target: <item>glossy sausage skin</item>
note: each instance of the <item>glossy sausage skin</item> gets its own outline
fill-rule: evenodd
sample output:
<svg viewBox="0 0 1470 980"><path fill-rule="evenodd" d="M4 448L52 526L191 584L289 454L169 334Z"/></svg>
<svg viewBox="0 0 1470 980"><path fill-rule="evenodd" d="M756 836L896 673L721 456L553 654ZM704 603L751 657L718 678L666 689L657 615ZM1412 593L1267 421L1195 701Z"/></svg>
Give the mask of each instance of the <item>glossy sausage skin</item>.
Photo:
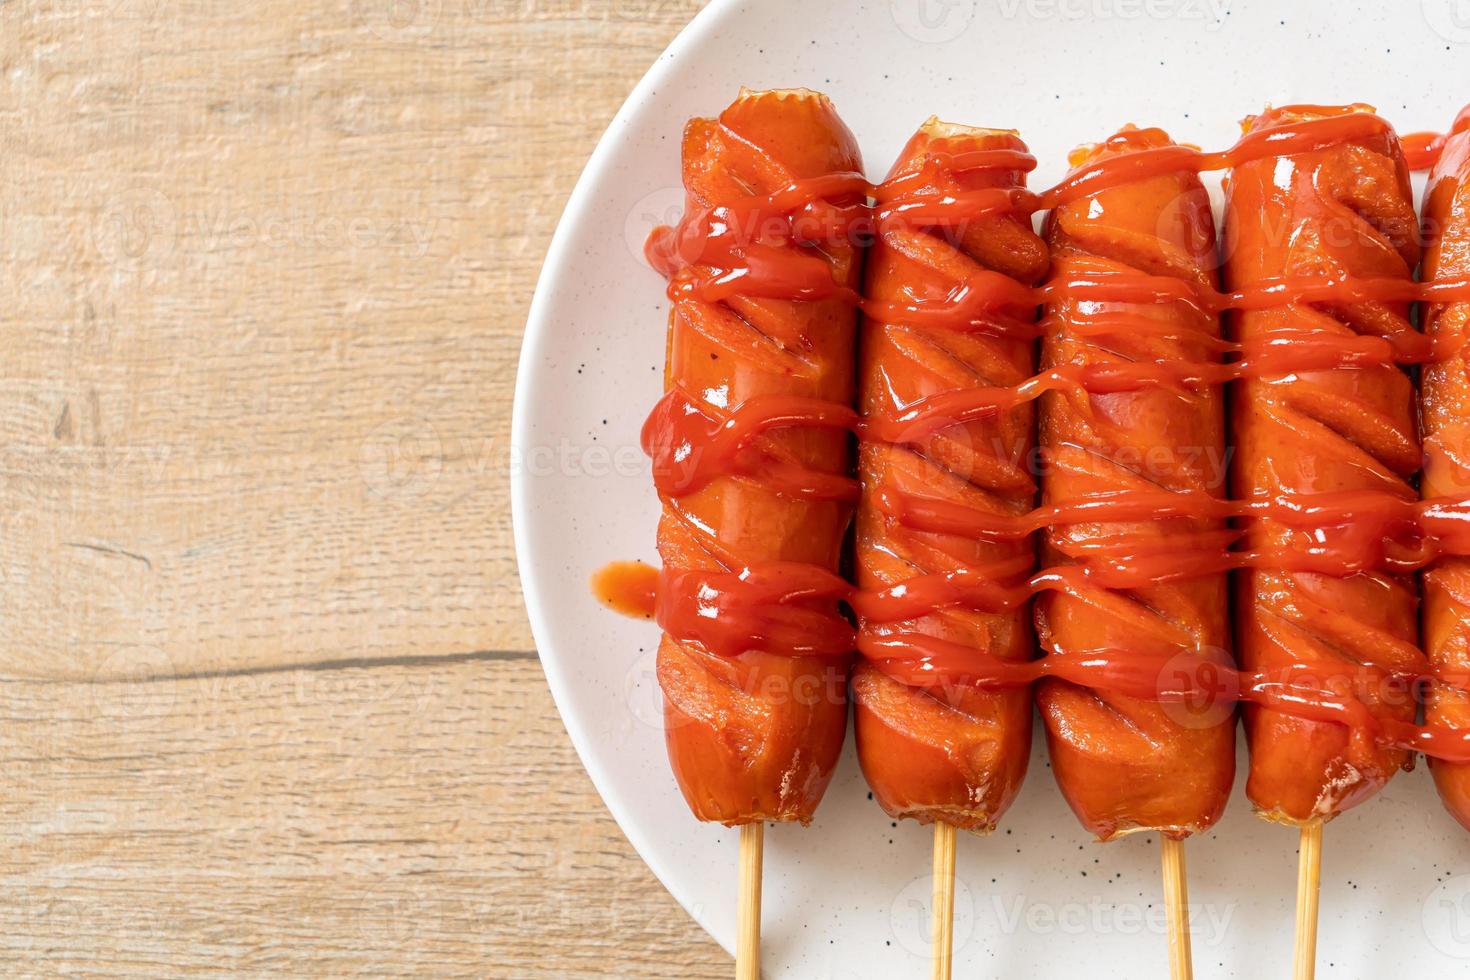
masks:
<svg viewBox="0 0 1470 980"><path fill-rule="evenodd" d="M1396 136L1391 132L1293 156L1259 159L1234 168L1227 182L1225 279L1230 289L1285 275L1411 279L1418 260L1418 239L1408 174ZM1236 449L1231 488L1237 498L1374 489L1411 500L1417 495L1411 481L1420 464L1412 384L1407 372L1393 365L1347 370L1313 371L1244 381L1234 393L1232 416ZM1343 577L1259 568L1236 573L1236 648L1243 667L1251 671L1284 671L1298 665L1319 683L1354 664L1382 664L1388 650L1408 648L1417 638L1417 596L1412 576L1365 572ZM1332 817L1370 797L1413 758L1405 751L1350 737L1348 728L1247 704L1243 712L1251 755L1247 794L1262 817L1294 825ZM1334 306L1296 303L1232 316L1236 339L1248 341L1278 330L1321 330L1340 335L1384 335L1409 328L1407 304L1367 303ZM1413 721L1417 708L1409 691L1371 684L1355 691L1376 716ZM1286 107L1268 110L1249 124L1252 129L1367 108ZM1246 547L1267 551L1293 548L1293 536L1278 524L1263 520L1251 522Z"/></svg>
<svg viewBox="0 0 1470 980"><path fill-rule="evenodd" d="M929 688L911 687L863 659L853 675L857 744L861 765L877 801L891 816L945 822L976 832L990 831L1014 798L1028 765L1031 731L1029 691L986 689L957 681ZM987 420L953 426L911 445L864 442L858 455L863 494L857 517L856 578L861 589L881 589L920 575L1011 561L1023 577L1035 560L1032 540L989 542L954 534L920 532L900 525L874 504L884 490L955 501L988 513L1025 514L1035 502L1035 482L1027 467L1033 445L1033 409L1029 404ZM928 395L957 389L1014 385L1034 373L1033 340L869 321L862 328L859 402L864 415L894 412ZM995 212L966 220L959 228L885 228L869 252L865 291L871 300L899 302L942 295L981 269L995 270L1031 286L1044 275L1048 256L1028 219ZM859 625L867 639L914 633L940 637L1007 660L1030 660L1034 644L1026 609L990 613L948 607L905 622ZM1014 133L957 126L930 119L911 140L894 166L894 176L917 172L927 156L1026 148ZM989 167L953 175L959 190L1025 186L1023 171Z"/></svg>
<svg viewBox="0 0 1470 980"><path fill-rule="evenodd" d="M1443 363L1427 366L1422 373L1421 418L1424 430L1425 469L1421 487L1423 497L1470 498L1470 356L1461 351ZM1462 114L1430 178L1424 206L1425 257L1421 276L1423 280L1470 277L1470 114ZM1470 557L1444 557L1423 573L1422 625L1425 651L1435 674L1470 672ZM1470 766L1430 759L1431 770L1444 805L1461 824L1470 830ZM1462 730L1470 729L1470 693L1446 682L1431 683L1426 704L1427 723ZM1426 308L1423 329L1432 334L1466 334L1470 329L1470 303L1453 303Z"/></svg>
<svg viewBox="0 0 1470 980"><path fill-rule="evenodd" d="M1058 785L1084 826L1103 840L1138 831L1156 831L1180 838L1213 825L1224 809L1233 780L1236 715L1232 705L1211 705L1200 711L1080 687L1048 678L1039 683L1036 692ZM1222 393L1219 387L1152 386L1140 390L1091 395L1078 389L1048 393L1042 400L1041 442L1045 456L1044 504L1062 504L1106 493L1172 491L1224 496L1226 471ZM1216 238L1208 195L1196 173L1179 172L1117 185L1061 206L1047 220L1046 235L1053 257L1051 282L1115 273L1173 276L1206 290L1216 287ZM1038 596L1035 617L1042 647L1055 657L1101 650L1157 650L1229 663L1230 632L1226 576L1217 573L1122 592L1092 587ZM1129 362L1218 360L1219 319L1190 303L1084 303L1064 295L1044 315L1043 367ZM1220 548L1221 522L1192 516L1133 523L1102 522L1052 526L1045 539L1044 566L1064 565L1124 538L1125 555ZM1115 155L1173 145L1164 132L1129 128L1073 158L1079 167ZM1081 337L1079 325L1113 316L1156 320L1158 332L1128 329L1100 337Z"/></svg>
<svg viewBox="0 0 1470 980"><path fill-rule="evenodd" d="M658 651L658 675L665 699L666 740L671 764L685 798L698 819L736 825L754 821L809 821L830 779L847 728L846 681L850 661L794 656L779 650L752 650L730 659L665 635ZM839 301L801 302L737 297L717 304L681 300L670 313L665 386L676 386L713 416L753 396L771 394L804 396L852 405L855 310ZM856 142L825 96L800 91L744 93L717 119L693 119L683 135L683 176L690 210L736 203L746 196L772 193L799 179L862 169ZM737 569L765 561L800 561L836 571L851 516L850 503L783 497L749 476L725 476L686 496L664 499L657 544L666 569ZM849 473L851 435L842 431L793 428L766 433L760 446L767 452L824 473ZM846 241L823 244L837 283L853 288L859 283L861 250Z"/></svg>

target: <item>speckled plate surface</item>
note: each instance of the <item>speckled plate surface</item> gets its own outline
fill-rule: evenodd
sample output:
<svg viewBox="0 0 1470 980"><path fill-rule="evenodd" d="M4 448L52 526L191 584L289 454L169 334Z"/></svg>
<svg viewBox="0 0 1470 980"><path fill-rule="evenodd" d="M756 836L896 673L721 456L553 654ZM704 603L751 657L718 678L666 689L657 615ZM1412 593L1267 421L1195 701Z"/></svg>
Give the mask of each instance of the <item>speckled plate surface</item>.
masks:
<svg viewBox="0 0 1470 980"><path fill-rule="evenodd" d="M515 403L513 497L518 556L532 625L556 701L585 765L623 830L674 896L728 949L734 938L736 834L690 818L668 771L660 731L652 627L604 612L587 591L591 571L616 557L654 559L653 536L658 510L636 433L660 389L666 311L660 279L642 262L640 246L648 228L679 213L677 137L687 117L717 113L740 88L809 86L828 93L861 142L870 175L881 175L912 130L931 113L956 122L1020 129L1040 161L1037 187L1061 175L1067 150L1130 121L1164 126L1178 139L1217 148L1233 141L1237 119L1269 102L1371 102L1403 131L1444 128L1470 95L1470 9L1463 0L1380 2L1227 0L715 0L659 59L610 127L577 187L548 254L526 334ZM1039 742L1027 785L996 836L960 840L955 952L957 977L1166 977L1157 840L1142 835L1100 847L1080 829L1057 791ZM931 834L914 824L893 825L871 801L849 750L812 828L778 827L767 835L764 934L767 977L874 978L927 975L926 913ZM1319 977L1462 976L1470 969L1470 838L1443 812L1423 769L1399 776L1382 795L1330 825L1325 836ZM1297 835L1255 819L1238 787L1230 809L1216 831L1188 845L1198 977L1282 977L1290 964Z"/></svg>

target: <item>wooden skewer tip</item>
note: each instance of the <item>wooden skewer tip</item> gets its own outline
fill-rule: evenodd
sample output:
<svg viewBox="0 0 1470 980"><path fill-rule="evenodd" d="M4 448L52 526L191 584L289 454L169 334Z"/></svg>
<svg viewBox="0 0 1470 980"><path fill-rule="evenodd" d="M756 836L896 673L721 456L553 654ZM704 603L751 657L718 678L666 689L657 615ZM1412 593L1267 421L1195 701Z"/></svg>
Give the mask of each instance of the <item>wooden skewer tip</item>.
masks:
<svg viewBox="0 0 1470 980"><path fill-rule="evenodd" d="M760 980L760 964L761 898L764 824L758 821L740 826L739 851L739 889L737 925L736 980Z"/></svg>
<svg viewBox="0 0 1470 980"><path fill-rule="evenodd" d="M933 873L933 886L931 916L932 954L932 980L950 980L952 973L953 926L956 854L956 828L946 822L936 822L934 826Z"/></svg>
<svg viewBox="0 0 1470 980"><path fill-rule="evenodd" d="M1192 980L1192 945L1190 932L1186 861L1183 842L1161 835L1161 858L1167 917L1170 970L1171 980Z"/></svg>
<svg viewBox="0 0 1470 980"><path fill-rule="evenodd" d="M1321 853L1323 822L1315 820L1301 827L1295 934L1294 980L1313 980L1315 972L1320 885Z"/></svg>

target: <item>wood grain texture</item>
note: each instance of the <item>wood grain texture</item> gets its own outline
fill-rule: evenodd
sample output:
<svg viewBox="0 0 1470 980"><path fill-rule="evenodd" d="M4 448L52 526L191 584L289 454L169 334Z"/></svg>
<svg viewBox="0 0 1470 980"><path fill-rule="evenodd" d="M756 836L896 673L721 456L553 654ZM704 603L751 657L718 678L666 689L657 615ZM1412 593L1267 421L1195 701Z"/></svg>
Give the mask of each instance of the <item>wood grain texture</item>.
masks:
<svg viewBox="0 0 1470 980"><path fill-rule="evenodd" d="M277 0L243 5L207 0L20 0L0 6L0 193L0 342L0 637L6 675L61 677L160 675L317 661L322 657L436 656L473 650L530 649L511 548L508 511L509 407L524 317L548 239L576 176L617 105L699 3L572 0Z"/></svg>
<svg viewBox="0 0 1470 980"><path fill-rule="evenodd" d="M0 973L291 976L396 975L573 978L615 975L658 978L727 977L730 962L651 878L605 813L561 727L535 659L425 660L411 667L273 671L154 682L19 682L9 685L0 736L0 770L7 774L0 810L4 895L0 900Z"/></svg>
<svg viewBox="0 0 1470 980"><path fill-rule="evenodd" d="M570 747L536 664L515 575L508 514L509 403L525 314L550 234L587 154L634 82L701 5L697 0L82 0L0 2L0 645L0 975L338 975L718 977L730 962L656 883L607 815Z"/></svg>

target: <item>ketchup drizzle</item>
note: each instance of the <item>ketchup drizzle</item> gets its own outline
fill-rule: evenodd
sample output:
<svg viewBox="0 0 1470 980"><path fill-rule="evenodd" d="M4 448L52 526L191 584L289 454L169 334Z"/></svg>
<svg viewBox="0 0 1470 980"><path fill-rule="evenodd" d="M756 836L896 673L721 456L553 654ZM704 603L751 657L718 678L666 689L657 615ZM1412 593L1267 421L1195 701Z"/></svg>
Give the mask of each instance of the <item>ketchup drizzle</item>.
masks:
<svg viewBox="0 0 1470 980"><path fill-rule="evenodd" d="M1121 492L1013 516L982 513L946 500L884 490L879 509L914 530L1020 539L1052 524L1197 518L1232 519L1237 527L1171 539L1167 552L1141 550L1123 533L1101 540L1075 564L1034 573L1022 565L924 575L884 590L863 593L817 566L774 562L726 572L663 569L609 571L598 578L599 597L636 597L619 608L655 617L669 635L729 657L757 648L810 656L842 656L855 646L905 683L1022 686L1048 675L1141 698L1173 703L1254 704L1350 727L1354 738L1368 738L1454 762L1470 762L1470 733L1376 718L1361 698L1337 691L1338 682L1429 681L1428 663L1417 649L1398 650L1393 671L1370 668L1321 676L1322 667L1302 665L1293 676L1250 674L1193 650L1052 651L1047 659L1017 663L986 656L967 646L924 635L857 636L839 603L876 622L898 622L950 607L997 611L1016 608L1043 590L1126 589L1253 566L1342 577L1369 570L1413 571L1444 555L1470 555L1470 501L1407 499L1389 491L1364 491L1240 501L1165 492ZM929 328L1033 336L1045 326L1023 322L1025 312L1063 296L1088 302L1186 303L1209 313L1289 305L1470 301L1470 279L1415 283L1399 280L1291 277L1223 293L1171 277L1105 272L1031 288L993 271L974 276L940 296L917 297L905 304L876 303L834 282L820 243L833 238L855 243L894 227L953 228L983 215L1047 210L1120 184L1180 171L1202 172L1364 140L1392 140L1390 124L1366 111L1340 109L1318 118L1257 130L1220 153L1173 145L1110 156L1075 169L1053 188L1037 193L1011 188L931 193L953 174L983 168L1033 170L1035 158L1017 149L931 155L920 168L876 186L854 173L796 181L776 193L687 214L677 226L655 229L645 249L675 303L721 303L738 297L849 304L880 321ZM897 416L860 418L849 406L778 396L752 398L714 419L675 387L661 399L642 428L660 495L675 497L697 492L719 476L754 476L780 494L853 501L859 489L852 479L808 471L761 453L758 436L771 429L792 426L852 429L863 440L912 441L1059 390L1103 394L1156 385L1190 389L1295 372L1442 362L1460 352L1467 338L1404 331L1390 338L1294 331L1249 346L1199 337L1206 349L1231 360L1063 365L1011 387L949 392L913 403ZM1264 518L1294 531L1292 546L1278 552L1233 550L1245 524ZM1080 327L1089 337L1167 328L1142 316L1110 315ZM1414 133L1401 141L1411 169L1432 166L1448 136ZM1470 129L1468 106L1449 135ZM1470 678L1436 679L1470 689Z"/></svg>

